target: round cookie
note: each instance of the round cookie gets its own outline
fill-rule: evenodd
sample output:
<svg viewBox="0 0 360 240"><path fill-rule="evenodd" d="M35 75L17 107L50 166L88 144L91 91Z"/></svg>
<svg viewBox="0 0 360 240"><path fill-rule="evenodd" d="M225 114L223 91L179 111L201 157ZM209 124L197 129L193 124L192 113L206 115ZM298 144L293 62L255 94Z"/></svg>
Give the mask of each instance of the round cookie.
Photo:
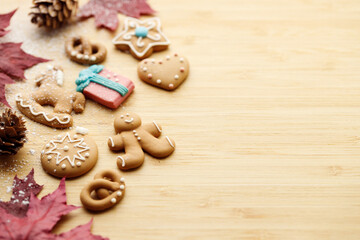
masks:
<svg viewBox="0 0 360 240"><path fill-rule="evenodd" d="M73 132L68 132L56 136L46 144L41 152L41 160L42 166L46 172L56 177L65 177L70 178L77 177L84 174L94 167L97 161L98 157L98 151L96 143L88 136L84 136L77 134Z"/></svg>
<svg viewBox="0 0 360 240"><path fill-rule="evenodd" d="M147 83L157 87L162 88L166 90L173 90L177 88L187 77L189 72L189 64L186 58L175 53L171 56L169 55L162 59L157 60L155 59L145 59L141 61L138 65L138 75L140 79Z"/></svg>

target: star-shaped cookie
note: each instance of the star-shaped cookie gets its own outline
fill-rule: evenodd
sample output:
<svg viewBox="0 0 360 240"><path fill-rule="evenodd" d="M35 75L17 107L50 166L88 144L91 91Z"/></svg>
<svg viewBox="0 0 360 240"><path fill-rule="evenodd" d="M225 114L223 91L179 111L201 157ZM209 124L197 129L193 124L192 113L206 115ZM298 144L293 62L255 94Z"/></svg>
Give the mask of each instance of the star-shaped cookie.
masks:
<svg viewBox="0 0 360 240"><path fill-rule="evenodd" d="M117 35L112 41L115 46L119 49L123 51L129 50L134 57L138 59L143 59L148 57L155 51L161 51L167 49L170 43L166 36L162 33L161 28L161 23L159 18L150 18L143 21L133 18L129 17L125 19L124 26L124 30Z"/></svg>

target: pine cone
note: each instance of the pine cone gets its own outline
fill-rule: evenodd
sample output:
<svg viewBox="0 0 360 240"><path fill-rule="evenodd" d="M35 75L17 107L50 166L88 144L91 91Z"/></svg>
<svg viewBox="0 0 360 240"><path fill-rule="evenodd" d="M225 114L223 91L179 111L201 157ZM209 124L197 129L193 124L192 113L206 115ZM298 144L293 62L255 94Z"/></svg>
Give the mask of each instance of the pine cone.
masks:
<svg viewBox="0 0 360 240"><path fill-rule="evenodd" d="M6 109L0 117L0 155L9 155L16 154L24 144L26 141L26 135L25 133L26 129L25 125L25 121L22 117L17 115L9 109Z"/></svg>
<svg viewBox="0 0 360 240"><path fill-rule="evenodd" d="M31 22L38 25L39 27L43 26L51 28L58 28L61 24L70 19L74 14L75 16L78 6L78 0L33 0L34 5L31 9L31 11L29 14L31 17Z"/></svg>

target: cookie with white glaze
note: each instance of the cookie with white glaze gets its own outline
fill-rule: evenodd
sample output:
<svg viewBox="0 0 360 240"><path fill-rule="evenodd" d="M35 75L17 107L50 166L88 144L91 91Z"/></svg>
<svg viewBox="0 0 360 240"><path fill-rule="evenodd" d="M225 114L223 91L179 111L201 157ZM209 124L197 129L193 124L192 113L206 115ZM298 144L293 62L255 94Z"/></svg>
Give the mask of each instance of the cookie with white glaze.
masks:
<svg viewBox="0 0 360 240"><path fill-rule="evenodd" d="M137 70L139 78L145 82L154 86L167 90L175 90L184 81L185 81L189 73L189 64L186 58L175 53L176 54L166 56L164 59L150 59L150 58L142 60L138 65L138 69Z"/></svg>
<svg viewBox="0 0 360 240"><path fill-rule="evenodd" d="M62 178L63 177L71 178L80 176L86 173L93 168L97 161L98 157L98 151L96 143L88 136L77 134L73 132L66 133L63 133L56 136L45 145L41 152L41 161L43 169L48 173L56 177Z"/></svg>

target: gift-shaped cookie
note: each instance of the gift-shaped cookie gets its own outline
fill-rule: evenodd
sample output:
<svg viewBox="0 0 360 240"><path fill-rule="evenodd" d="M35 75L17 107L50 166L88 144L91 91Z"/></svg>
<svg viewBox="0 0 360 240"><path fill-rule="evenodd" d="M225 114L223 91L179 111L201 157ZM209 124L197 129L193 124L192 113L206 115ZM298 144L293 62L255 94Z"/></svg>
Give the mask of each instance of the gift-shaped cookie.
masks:
<svg viewBox="0 0 360 240"><path fill-rule="evenodd" d="M104 66L100 65L93 65L88 68L83 70L79 74L79 76L76 80L77 87L76 90L83 93L86 97L95 101L101 104L110 108L114 109L118 108L121 103L129 96L135 87L132 81L124 77L104 68Z"/></svg>

